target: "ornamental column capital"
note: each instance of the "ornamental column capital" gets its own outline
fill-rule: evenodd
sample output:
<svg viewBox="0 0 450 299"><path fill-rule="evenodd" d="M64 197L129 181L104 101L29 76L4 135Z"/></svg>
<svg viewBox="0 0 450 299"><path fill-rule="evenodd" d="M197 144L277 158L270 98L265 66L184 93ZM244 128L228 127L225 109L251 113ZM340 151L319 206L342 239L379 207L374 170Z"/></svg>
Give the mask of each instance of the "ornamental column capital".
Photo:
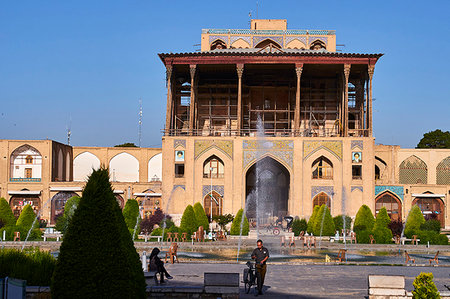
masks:
<svg viewBox="0 0 450 299"><path fill-rule="evenodd" d="M191 79L194 78L196 71L196 66L197 65L194 64L190 65L190 71Z"/></svg>
<svg viewBox="0 0 450 299"><path fill-rule="evenodd" d="M372 80L374 72L374 70L375 66L373 65L368 65L368 71L369 79Z"/></svg>
<svg viewBox="0 0 450 299"><path fill-rule="evenodd" d="M351 67L351 64L344 64L344 74L347 81L348 81L349 76Z"/></svg>
<svg viewBox="0 0 450 299"><path fill-rule="evenodd" d="M236 67L237 73L239 78L242 78L243 73L244 69L244 64L237 64Z"/></svg>
<svg viewBox="0 0 450 299"><path fill-rule="evenodd" d="M297 64L295 65L295 69L297 76L297 77L301 77L301 76L303 69L303 64Z"/></svg>

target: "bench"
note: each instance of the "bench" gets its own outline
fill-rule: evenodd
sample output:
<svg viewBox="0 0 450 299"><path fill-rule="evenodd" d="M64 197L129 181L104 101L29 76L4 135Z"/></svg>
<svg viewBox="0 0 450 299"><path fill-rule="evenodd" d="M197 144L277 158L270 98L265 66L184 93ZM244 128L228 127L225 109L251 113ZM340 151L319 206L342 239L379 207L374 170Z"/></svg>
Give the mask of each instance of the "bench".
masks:
<svg viewBox="0 0 450 299"><path fill-rule="evenodd" d="M239 273L204 273L204 288L206 293L219 294L239 294Z"/></svg>
<svg viewBox="0 0 450 299"><path fill-rule="evenodd" d="M146 243L147 241L148 243L148 239L157 239L157 242L161 242L162 238L162 236L158 236L146 235L138 235L138 239L144 239Z"/></svg>
<svg viewBox="0 0 450 299"><path fill-rule="evenodd" d="M47 238L56 238L57 241L60 241L60 239L63 235L63 234L59 232L57 233L44 233L43 236L44 241L46 241Z"/></svg>
<svg viewBox="0 0 450 299"><path fill-rule="evenodd" d="M400 237L402 245L405 245L405 242L411 242L412 244L417 243L414 245L418 245L418 244L420 241L420 239L414 238L416 239L412 238L414 239L409 239L405 237L401 238Z"/></svg>
<svg viewBox="0 0 450 299"><path fill-rule="evenodd" d="M415 263L415 259L411 258L407 252L405 250L405 254L406 260L405 262L407 265L410 260L414 265Z"/></svg>
<svg viewBox="0 0 450 299"><path fill-rule="evenodd" d="M369 289L369 298L406 298L405 284L405 280L404 276L388 275L369 275L368 279Z"/></svg>
<svg viewBox="0 0 450 299"><path fill-rule="evenodd" d="M147 271L149 272L144 272L144 276L146 284L147 285L151 285L152 281L153 281L155 285L158 285L158 280L156 275L157 273L157 271Z"/></svg>

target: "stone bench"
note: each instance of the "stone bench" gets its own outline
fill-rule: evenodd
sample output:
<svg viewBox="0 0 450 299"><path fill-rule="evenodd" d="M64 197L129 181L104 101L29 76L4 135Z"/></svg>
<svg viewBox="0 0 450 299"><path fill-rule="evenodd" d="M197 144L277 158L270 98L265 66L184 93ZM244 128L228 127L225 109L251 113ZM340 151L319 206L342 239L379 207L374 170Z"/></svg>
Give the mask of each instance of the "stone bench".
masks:
<svg viewBox="0 0 450 299"><path fill-rule="evenodd" d="M239 295L239 273L204 273L204 283L205 293L220 294L227 294L231 295L234 294Z"/></svg>
<svg viewBox="0 0 450 299"><path fill-rule="evenodd" d="M47 238L56 238L57 241L60 241L61 237L62 239L63 234L61 233L44 233L43 236L44 241L46 241Z"/></svg>
<svg viewBox="0 0 450 299"><path fill-rule="evenodd" d="M138 239L144 239L145 242L148 242L148 239L157 239L157 242L161 242L162 238L162 236L158 236L146 235L138 235Z"/></svg>
<svg viewBox="0 0 450 299"><path fill-rule="evenodd" d="M156 274L158 273L155 271L147 271L149 272L144 272L144 276L145 280L147 286L152 285L158 285L158 280Z"/></svg>
<svg viewBox="0 0 450 299"><path fill-rule="evenodd" d="M369 275L368 279L369 287L369 299L374 299L397 298L406 298L405 284L405 280L404 276L386 275Z"/></svg>

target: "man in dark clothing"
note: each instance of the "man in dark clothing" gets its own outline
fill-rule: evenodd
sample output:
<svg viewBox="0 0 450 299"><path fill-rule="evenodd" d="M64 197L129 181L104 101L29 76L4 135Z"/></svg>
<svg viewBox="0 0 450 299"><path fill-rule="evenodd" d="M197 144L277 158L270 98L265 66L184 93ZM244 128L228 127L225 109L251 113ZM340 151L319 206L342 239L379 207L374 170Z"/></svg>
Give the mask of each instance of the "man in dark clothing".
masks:
<svg viewBox="0 0 450 299"><path fill-rule="evenodd" d="M257 285L258 291L257 295L262 295L262 290L264 282L267 267L266 262L268 260L269 256L269 252L267 248L263 247L263 243L262 240L258 240L257 243L257 248L254 249L251 256L253 260L254 258L256 263L256 267Z"/></svg>
<svg viewBox="0 0 450 299"><path fill-rule="evenodd" d="M164 283L164 277L165 275L167 279L171 279L173 278L167 271L164 266L164 262L158 257L158 255L160 251L159 249L155 247L152 251L149 258L150 260L148 267L148 271L155 271L160 274L160 283Z"/></svg>

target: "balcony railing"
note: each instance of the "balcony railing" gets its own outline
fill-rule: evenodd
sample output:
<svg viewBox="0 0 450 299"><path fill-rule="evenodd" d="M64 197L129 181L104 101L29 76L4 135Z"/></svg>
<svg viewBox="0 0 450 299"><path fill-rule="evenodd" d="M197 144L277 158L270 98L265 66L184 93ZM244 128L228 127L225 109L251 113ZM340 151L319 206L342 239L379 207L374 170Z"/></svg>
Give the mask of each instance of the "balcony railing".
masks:
<svg viewBox="0 0 450 299"><path fill-rule="evenodd" d="M41 178L10 178L10 182L41 182Z"/></svg>
<svg viewBox="0 0 450 299"><path fill-rule="evenodd" d="M227 34L250 35L335 35L335 30L304 30L300 29L280 30L263 30L241 29L202 29L202 34Z"/></svg>

